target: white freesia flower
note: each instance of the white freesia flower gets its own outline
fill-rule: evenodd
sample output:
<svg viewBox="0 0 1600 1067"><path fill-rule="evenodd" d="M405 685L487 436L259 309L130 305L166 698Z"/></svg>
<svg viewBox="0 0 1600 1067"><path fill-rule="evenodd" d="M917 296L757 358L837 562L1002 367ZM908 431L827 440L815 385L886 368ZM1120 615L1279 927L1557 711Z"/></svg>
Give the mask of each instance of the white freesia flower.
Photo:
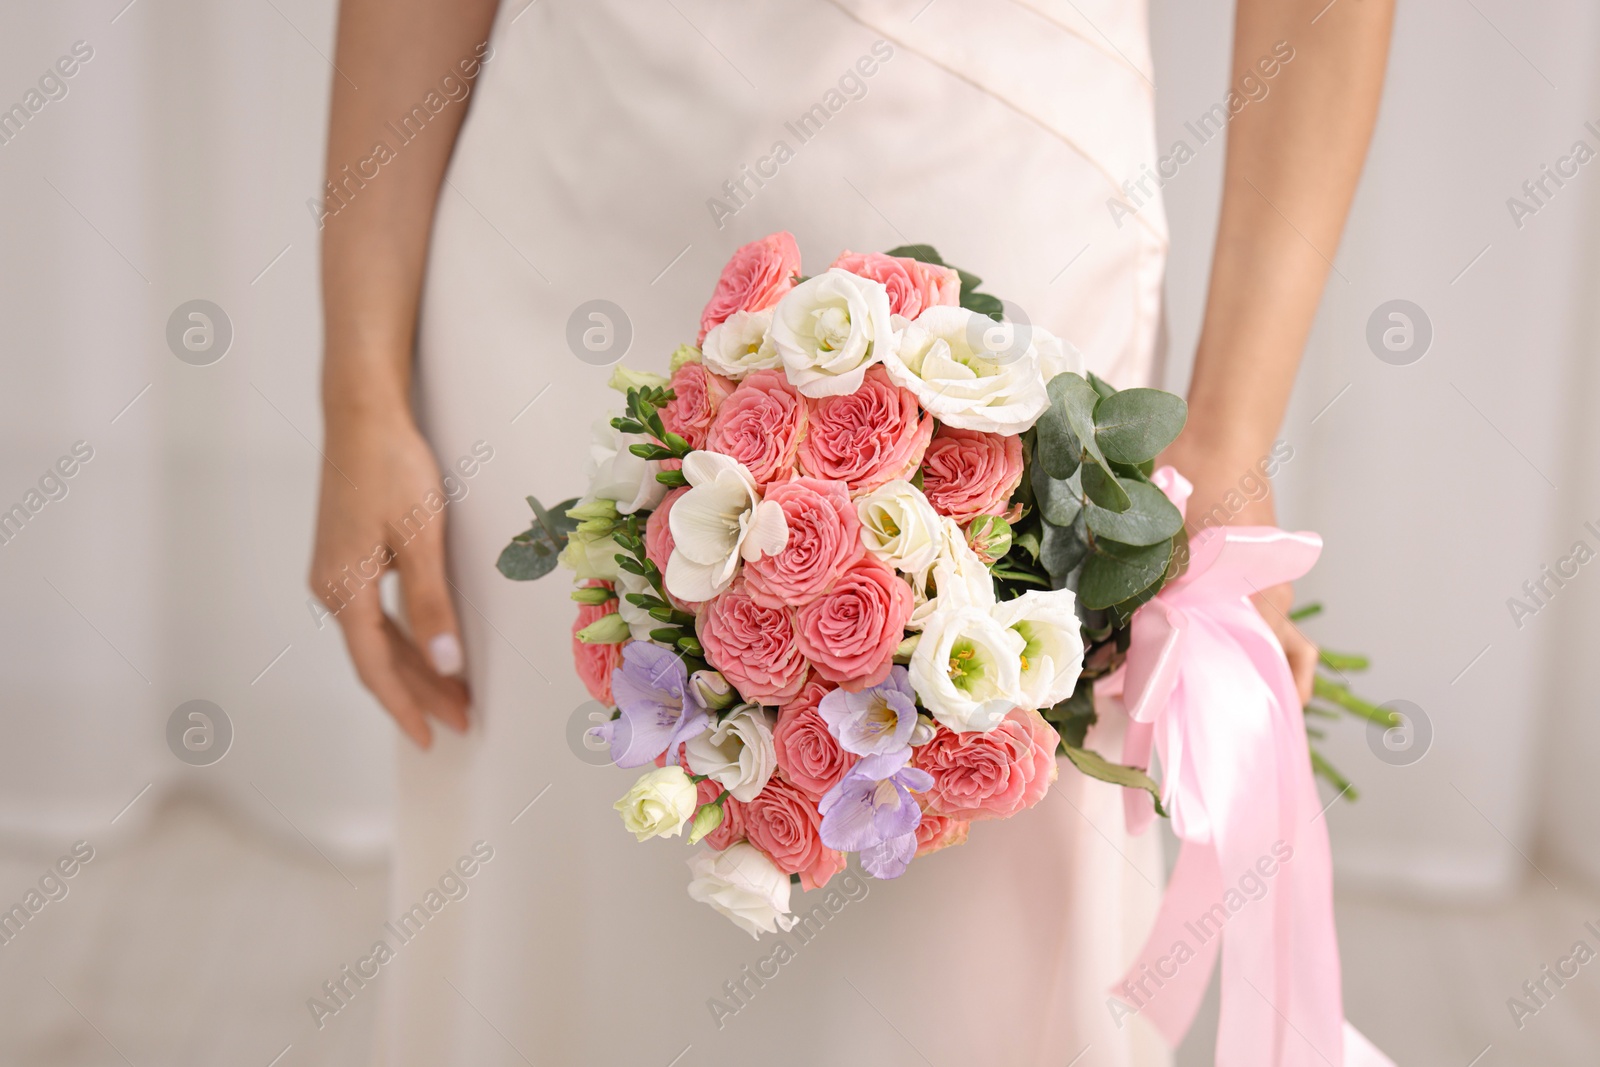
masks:
<svg viewBox="0 0 1600 1067"><path fill-rule="evenodd" d="M1026 702L1021 686L1021 657L1026 643L1020 633L994 619L989 606L947 602L941 593L941 603L927 620L909 666L910 680L922 705L942 724L956 732L991 731L1015 707Z"/></svg>
<svg viewBox="0 0 1600 1067"><path fill-rule="evenodd" d="M960 525L952 518L940 516L936 555L932 565L922 572L910 575L913 589L914 609L907 623L907 630L916 631L923 629L928 618L943 605L965 604L987 608L994 603L993 579L989 568L970 546Z"/></svg>
<svg viewBox="0 0 1600 1067"><path fill-rule="evenodd" d="M860 387L867 368L893 350L895 342L886 288L880 283L834 267L794 287L776 304L770 334L792 384L807 398L850 394Z"/></svg>
<svg viewBox="0 0 1600 1067"><path fill-rule="evenodd" d="M1059 374L1069 372L1085 375L1085 362L1082 354L1074 345L1038 326L1033 326L1031 330L1033 342L1039 353L1041 377L1046 385Z"/></svg>
<svg viewBox="0 0 1600 1067"><path fill-rule="evenodd" d="M1035 709L1049 707L1071 696L1083 667L1084 651L1080 623L1075 610L1075 595L1070 589L1048 591L1031 590L1012 600L996 604L991 613L996 620L1019 634L1024 642L1021 664L1021 688L1026 697L1024 705Z"/></svg>
<svg viewBox="0 0 1600 1067"><path fill-rule="evenodd" d="M688 888L691 899L707 904L757 939L762 932L788 931L796 921L789 913L790 879L766 856L748 842L739 842L722 851L703 850L687 861L692 875Z"/></svg>
<svg viewBox="0 0 1600 1067"><path fill-rule="evenodd" d="M1027 327L1012 327L960 307L934 306L924 311L902 334L896 351L884 353L883 360L892 381L913 393L925 409L943 422L960 428L1016 436L1032 426L1048 405L1038 349Z"/></svg>
<svg viewBox="0 0 1600 1067"><path fill-rule="evenodd" d="M682 471L691 488L672 506L668 519L675 546L666 567L665 584L669 592L686 602L704 602L727 588L733 581L740 559L752 560L780 552L787 542L787 521L778 503L762 501L754 479L746 467L726 455L700 450L684 458Z"/></svg>
<svg viewBox="0 0 1600 1067"><path fill-rule="evenodd" d="M695 814L698 801L698 789L681 767L670 765L644 773L613 806L621 815L625 828L641 842L656 836L666 837L677 836Z"/></svg>
<svg viewBox="0 0 1600 1067"><path fill-rule="evenodd" d="M867 551L901 573L922 576L931 566L938 554L943 533L941 519L922 492L905 479L894 479L859 499L856 505L862 527L861 536Z"/></svg>
<svg viewBox="0 0 1600 1067"><path fill-rule="evenodd" d="M773 318L773 312L771 308L757 311L737 311L707 333L701 349L702 360L707 368L715 373L736 381L757 370L777 368L783 364L769 333Z"/></svg>
<svg viewBox="0 0 1600 1067"><path fill-rule="evenodd" d="M665 495L666 488L656 478L660 463L642 459L628 451L630 444L650 443L652 439L644 434L627 434L612 428L608 418L594 422L590 456L590 486L588 497L615 500L619 514L626 514L655 508Z"/></svg>
<svg viewBox="0 0 1600 1067"><path fill-rule="evenodd" d="M774 714L758 705L745 705L708 730L686 741L686 757L691 770L696 774L709 776L740 802L749 802L765 787L777 765L772 732Z"/></svg>

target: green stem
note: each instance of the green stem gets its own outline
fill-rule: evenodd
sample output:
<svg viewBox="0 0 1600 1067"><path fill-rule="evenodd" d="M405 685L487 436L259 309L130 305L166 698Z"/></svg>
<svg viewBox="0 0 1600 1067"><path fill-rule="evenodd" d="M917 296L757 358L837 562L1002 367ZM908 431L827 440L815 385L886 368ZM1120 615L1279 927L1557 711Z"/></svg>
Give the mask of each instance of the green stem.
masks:
<svg viewBox="0 0 1600 1067"><path fill-rule="evenodd" d="M1368 720L1386 728L1391 728L1402 724L1397 716L1374 705L1356 696L1345 687L1318 674L1314 679L1314 696L1333 704L1357 716Z"/></svg>

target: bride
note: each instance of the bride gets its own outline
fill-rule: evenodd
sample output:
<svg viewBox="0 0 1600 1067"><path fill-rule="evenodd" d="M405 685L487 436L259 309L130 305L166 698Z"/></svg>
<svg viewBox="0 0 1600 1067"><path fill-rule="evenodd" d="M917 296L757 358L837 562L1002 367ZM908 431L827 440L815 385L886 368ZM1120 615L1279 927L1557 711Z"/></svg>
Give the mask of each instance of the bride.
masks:
<svg viewBox="0 0 1600 1067"><path fill-rule="evenodd" d="M922 241L982 274L1009 310L1077 344L1091 369L1121 388L1154 380L1162 356L1161 301L1167 234L1159 189L1203 142L1227 128L1225 193L1185 432L1166 457L1196 484L1188 513L1201 522L1272 523L1271 499L1249 502L1235 488L1269 456L1375 121L1393 4L1239 0L1230 87L1178 144L1157 146L1144 0L448 0L345 0L341 6L324 198L312 205L323 231L325 465L311 584L340 622L357 673L411 742L400 749L392 917L470 854L478 861L462 898L427 921L384 968L378 1064L819 1064L1146 1065L1170 1058L1142 1021L1108 1009L1108 993L1146 934L1163 880L1156 837L1126 835L1118 790L1063 766L1054 794L1020 818L979 826L966 846L923 861L912 879L877 883L850 872L828 891L795 897L808 921L787 937L754 942L683 893L683 870L627 840L608 808L619 785L580 744L585 694L568 666L572 606L554 583L511 584L493 569L499 547L526 523L522 494L562 500L583 488L587 414L606 406L607 363L657 367L697 329L697 311L731 250L766 233L789 229L813 258ZM1286 620L1287 587L1258 598L1305 688L1316 651ZM376 553L398 572L403 597L392 613L344 570ZM444 487L452 503L426 523L403 522ZM1091 745L1115 755L1122 724L1104 721ZM601 352L568 340L602 324Z"/></svg>

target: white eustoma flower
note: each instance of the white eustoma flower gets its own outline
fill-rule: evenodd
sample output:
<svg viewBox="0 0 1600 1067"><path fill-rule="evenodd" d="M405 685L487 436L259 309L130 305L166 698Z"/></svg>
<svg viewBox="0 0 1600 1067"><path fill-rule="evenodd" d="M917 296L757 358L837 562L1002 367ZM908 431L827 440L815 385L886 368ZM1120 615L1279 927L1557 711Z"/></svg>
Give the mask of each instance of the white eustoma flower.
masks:
<svg viewBox="0 0 1600 1067"><path fill-rule="evenodd" d="M1074 345L1038 326L1033 326L1031 330L1033 342L1039 355L1041 377L1046 385L1060 373L1071 372L1081 375L1085 375L1085 362L1082 354Z"/></svg>
<svg viewBox="0 0 1600 1067"><path fill-rule="evenodd" d="M756 482L746 467L726 455L701 450L692 452L683 460L682 471L691 488L671 507L668 521L675 545L666 567L665 584L670 593L686 602L705 602L731 585L741 559L752 560L781 551L787 542L787 522L779 504L761 500Z"/></svg>
<svg viewBox="0 0 1600 1067"><path fill-rule="evenodd" d="M868 552L901 573L916 576L925 574L937 557L944 534L940 517L921 491L905 479L894 479L856 500L856 506L861 525L861 538Z"/></svg>
<svg viewBox="0 0 1600 1067"><path fill-rule="evenodd" d="M938 722L957 732L990 731L1011 711L1025 701L1021 685L1021 659L1026 642L1020 633L995 619L989 606L950 601L941 593L939 607L927 619L909 666L909 677L920 702Z"/></svg>
<svg viewBox="0 0 1600 1067"><path fill-rule="evenodd" d="M762 932L788 931L796 921L789 913L790 879L765 855L752 845L741 841L720 852L709 849L703 850L687 861L692 875L688 888L691 899L707 904L757 939Z"/></svg>
<svg viewBox="0 0 1600 1067"><path fill-rule="evenodd" d="M609 418L594 422L589 465L590 486L588 497L616 501L618 513L625 514L656 508L667 490L655 477L660 468L658 462L645 460L629 452L629 445L653 441L648 435L623 433L610 425Z"/></svg>
<svg viewBox="0 0 1600 1067"><path fill-rule="evenodd" d="M774 369L783 364L770 335L773 312L771 308L757 311L737 311L707 333L701 349L702 360L707 368L715 373L736 381L757 370Z"/></svg>
<svg viewBox="0 0 1600 1067"><path fill-rule="evenodd" d="M777 766L772 730L775 720L773 712L756 705L744 705L708 730L686 741L686 758L692 773L709 776L740 802L750 802L764 788Z"/></svg>
<svg viewBox="0 0 1600 1067"><path fill-rule="evenodd" d="M613 807L621 815L625 828L641 841L656 837L672 837L681 833L686 823L694 817L698 801L698 789L680 766L670 765L644 773Z"/></svg>
<svg viewBox="0 0 1600 1067"><path fill-rule="evenodd" d="M776 304L770 333L789 380L801 394L812 398L853 393L860 387L867 369L893 350L896 344L886 288L880 283L834 267L794 287Z"/></svg>
<svg viewBox="0 0 1600 1067"><path fill-rule="evenodd" d="M573 571L576 581L598 580L610 582L616 582L621 571L616 562L617 554L623 552L621 547L610 534L603 537L583 536L576 532L569 538L559 557L559 562Z"/></svg>
<svg viewBox="0 0 1600 1067"><path fill-rule="evenodd" d="M914 394L923 407L942 422L960 428L1014 436L1030 428L1049 405L1038 350L1028 327L999 323L961 307L935 306L924 311L901 335L897 349L882 356L891 380Z"/></svg>
<svg viewBox="0 0 1600 1067"><path fill-rule="evenodd" d="M915 606L907 624L907 630L920 631L928 619L943 604L953 606L958 603L987 608L994 603L993 579L988 567L969 545L964 532L956 520L940 515L936 555L931 566L922 572L910 575Z"/></svg>
<svg viewBox="0 0 1600 1067"><path fill-rule="evenodd" d="M1012 600L996 604L990 613L998 622L1019 634L1024 642L1021 663L1021 688L1026 697L1024 706L1037 709L1049 707L1071 696L1083 667L1084 653L1080 622L1075 610L1075 595L1069 589L1047 591L1031 590Z"/></svg>

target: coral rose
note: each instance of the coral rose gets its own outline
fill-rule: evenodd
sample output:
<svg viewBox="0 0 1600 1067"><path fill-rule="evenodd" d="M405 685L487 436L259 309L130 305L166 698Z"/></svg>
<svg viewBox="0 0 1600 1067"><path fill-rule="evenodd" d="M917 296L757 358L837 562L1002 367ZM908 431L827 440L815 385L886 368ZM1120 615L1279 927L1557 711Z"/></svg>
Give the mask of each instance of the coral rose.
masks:
<svg viewBox="0 0 1600 1067"><path fill-rule="evenodd" d="M949 847L965 843L968 835L969 822L924 810L916 831L917 847L915 855L919 857Z"/></svg>
<svg viewBox="0 0 1600 1067"><path fill-rule="evenodd" d="M963 524L979 514L1002 514L1007 510L1011 494L1020 484L1023 471L1022 445L1019 437L962 429L942 424L929 446L922 462L924 494L937 512L948 515Z"/></svg>
<svg viewBox="0 0 1600 1067"><path fill-rule="evenodd" d="M934 783L922 798L929 812L963 820L1004 819L1040 801L1059 772L1055 757L1060 735L1033 709L1012 709L993 730L956 732L940 725L931 741L913 750L913 764L931 774Z"/></svg>
<svg viewBox="0 0 1600 1067"><path fill-rule="evenodd" d="M871 557L864 557L845 571L825 594L798 609L796 620L798 647L820 676L852 692L880 683L889 675L895 650L903 638L905 625L914 604L910 586L886 565Z"/></svg>
<svg viewBox="0 0 1600 1067"><path fill-rule="evenodd" d="M781 707L774 737L779 769L790 782L816 800L833 787L858 758L842 749L817 709L821 696L835 687L814 678L807 682L796 699Z"/></svg>
<svg viewBox="0 0 1600 1067"><path fill-rule="evenodd" d="M722 402L734 388L733 384L709 372L703 363L693 362L682 365L668 383L676 396L660 412L666 430L684 438L693 449L702 449L714 417Z"/></svg>
<svg viewBox="0 0 1600 1067"><path fill-rule="evenodd" d="M896 257L878 253L856 253L845 251L830 265L883 284L887 291L891 313L914 320L923 309L936 305L958 306L960 294L960 277L954 269L905 257Z"/></svg>
<svg viewBox="0 0 1600 1067"><path fill-rule="evenodd" d="M704 448L730 457L746 467L759 486L787 476L794 470L797 452L807 424L806 408L800 396L780 370L764 370L752 374L743 380L723 402L709 430Z"/></svg>
<svg viewBox="0 0 1600 1067"><path fill-rule="evenodd" d="M744 245L736 251L725 266L712 296L703 311L697 344L703 342L708 331L738 311L754 311L771 307L792 288L801 265L800 251L792 234L782 231Z"/></svg>
<svg viewBox="0 0 1600 1067"><path fill-rule="evenodd" d="M707 602L697 619L697 633L709 663L731 683L746 700L770 705L785 703L797 695L806 679L808 663L799 649L794 619L789 609L763 607L749 596L741 576L727 590Z"/></svg>
<svg viewBox="0 0 1600 1067"><path fill-rule="evenodd" d="M576 636L579 631L607 615L616 613L619 601L613 599L598 605L580 604L572 629L572 648L576 671L594 700L609 706L614 703L611 688L612 672L622 665L622 644L593 644L580 641ZM585 588L598 586L611 589L611 583L596 581L582 583Z"/></svg>
<svg viewBox="0 0 1600 1067"><path fill-rule="evenodd" d="M809 890L823 886L846 865L845 853L824 847L819 836L821 819L816 802L803 791L780 775L774 775L761 792L743 807L742 818L746 838L770 857L782 872L800 875L801 888Z"/></svg>
<svg viewBox="0 0 1600 1067"><path fill-rule="evenodd" d="M893 384L883 366L874 366L867 371L861 387L852 393L807 400L807 431L797 455L801 469L812 476L845 481L852 495L874 490L892 479L912 477L921 462L934 430L934 418L921 413L913 395Z"/></svg>
<svg viewBox="0 0 1600 1067"><path fill-rule="evenodd" d="M797 476L788 481L770 483L764 498L767 503L777 503L784 513L788 531L787 539L781 551L746 562L743 572L750 596L765 607L798 607L821 595L843 570L865 555L860 521L844 483Z"/></svg>
<svg viewBox="0 0 1600 1067"><path fill-rule="evenodd" d="M746 838L743 817L744 805L730 796L722 804L724 818L720 824L703 838L704 842L714 849L721 851ZM724 792L722 787L710 779L703 779L698 784L698 803L702 806L713 801Z"/></svg>

